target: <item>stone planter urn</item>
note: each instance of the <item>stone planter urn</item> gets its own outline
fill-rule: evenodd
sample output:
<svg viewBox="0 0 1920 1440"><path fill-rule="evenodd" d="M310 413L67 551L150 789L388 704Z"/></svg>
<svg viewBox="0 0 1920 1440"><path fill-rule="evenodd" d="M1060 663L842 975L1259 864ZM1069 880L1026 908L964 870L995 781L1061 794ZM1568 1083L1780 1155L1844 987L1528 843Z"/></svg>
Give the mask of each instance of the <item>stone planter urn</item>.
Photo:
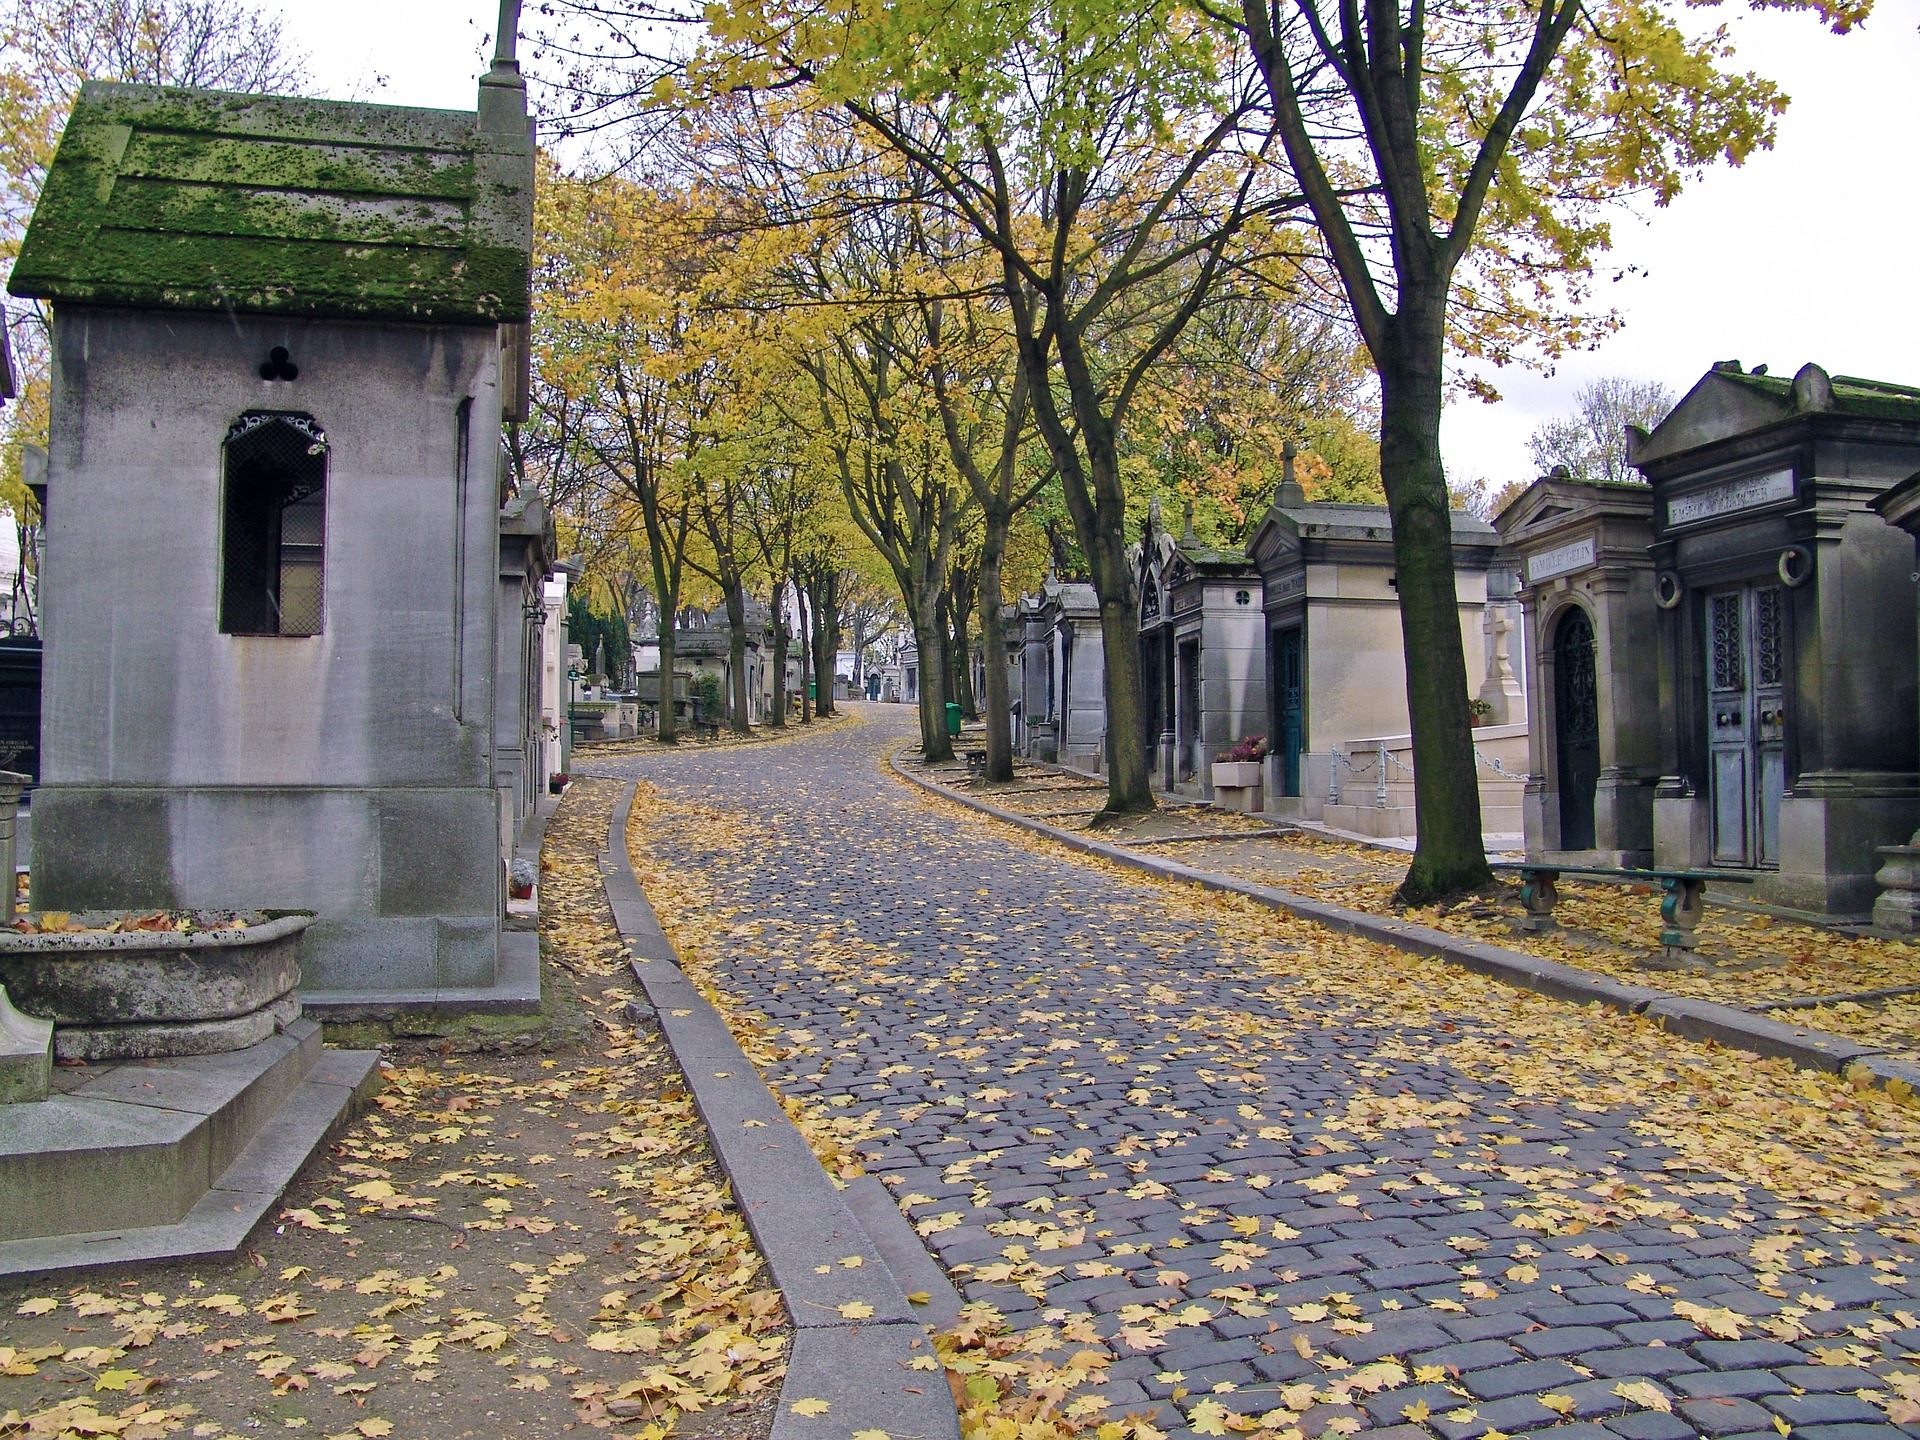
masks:
<svg viewBox="0 0 1920 1440"><path fill-rule="evenodd" d="M1214 788L1248 788L1260 785L1263 779L1263 764L1259 761L1217 761L1212 763L1211 776Z"/></svg>
<svg viewBox="0 0 1920 1440"><path fill-rule="evenodd" d="M1251 814L1260 811L1265 767L1263 761L1216 761L1211 763L1211 777L1216 805L1222 808Z"/></svg>
<svg viewBox="0 0 1920 1440"><path fill-rule="evenodd" d="M0 929L0 983L20 1012L52 1021L54 1058L92 1062L222 1053L251 1047L300 1017L301 939L314 918L307 914L269 916L258 912L189 912L172 917L186 928L133 929L140 912L94 911L67 915L64 927L39 933L39 925L54 917L30 914L18 922L31 930Z"/></svg>

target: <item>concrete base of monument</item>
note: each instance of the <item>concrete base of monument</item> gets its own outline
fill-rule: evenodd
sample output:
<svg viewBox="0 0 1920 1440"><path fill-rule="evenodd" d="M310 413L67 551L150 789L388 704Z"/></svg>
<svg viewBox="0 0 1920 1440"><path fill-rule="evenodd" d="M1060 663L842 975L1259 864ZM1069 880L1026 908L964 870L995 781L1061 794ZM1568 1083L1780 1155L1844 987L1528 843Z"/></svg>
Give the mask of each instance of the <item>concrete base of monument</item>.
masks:
<svg viewBox="0 0 1920 1440"><path fill-rule="evenodd" d="M378 1052L323 1050L317 1023L299 1019L265 1041L228 1053L56 1068L53 1094L41 1101L0 1106L0 1277L129 1262L177 1259L231 1253L273 1205L300 1167L378 1085Z"/></svg>
<svg viewBox="0 0 1920 1440"><path fill-rule="evenodd" d="M509 929L501 931L493 984L485 985L456 985L389 990L370 987L301 991L304 1013L331 1023L387 1019L403 1015L451 1016L493 1014L536 1014L541 1008L539 935L531 931Z"/></svg>

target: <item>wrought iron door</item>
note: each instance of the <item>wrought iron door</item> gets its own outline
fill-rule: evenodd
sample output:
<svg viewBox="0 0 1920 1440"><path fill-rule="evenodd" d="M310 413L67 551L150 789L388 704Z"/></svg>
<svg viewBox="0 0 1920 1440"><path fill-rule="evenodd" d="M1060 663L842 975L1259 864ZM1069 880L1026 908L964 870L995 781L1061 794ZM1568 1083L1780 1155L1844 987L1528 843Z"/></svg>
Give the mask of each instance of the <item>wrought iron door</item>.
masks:
<svg viewBox="0 0 1920 1440"><path fill-rule="evenodd" d="M1706 645L1712 862L1739 867L1770 867L1779 861L1779 808L1785 782L1785 594L1780 585L1760 585L1715 592L1706 596Z"/></svg>
<svg viewBox="0 0 1920 1440"><path fill-rule="evenodd" d="M1570 608L1557 625L1554 642L1554 678L1561 850L1590 850L1596 845L1595 794L1600 765L1597 687L1594 636L1591 620L1584 608Z"/></svg>
<svg viewBox="0 0 1920 1440"><path fill-rule="evenodd" d="M1281 759L1283 794L1290 796L1301 795L1300 764L1304 731L1304 679L1303 632L1298 626L1275 633L1275 661L1278 705L1277 746Z"/></svg>

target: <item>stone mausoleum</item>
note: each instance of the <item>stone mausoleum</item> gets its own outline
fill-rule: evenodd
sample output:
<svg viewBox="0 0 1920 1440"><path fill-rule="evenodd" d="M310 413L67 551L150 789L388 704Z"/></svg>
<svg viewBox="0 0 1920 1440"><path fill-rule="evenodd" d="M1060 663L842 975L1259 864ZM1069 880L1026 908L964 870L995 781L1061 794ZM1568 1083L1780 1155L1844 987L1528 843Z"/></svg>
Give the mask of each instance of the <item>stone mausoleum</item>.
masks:
<svg viewBox="0 0 1920 1440"><path fill-rule="evenodd" d="M317 911L306 945L305 998L318 1007L537 1004L535 935L503 932L502 846L539 787L541 728L499 718L530 705L540 653L521 626L538 625L548 542L536 507L501 484L500 420L523 409L535 150L517 64L505 57L481 81L477 113L90 83L81 90L12 275L11 290L53 304L52 411L46 485L44 758L31 839L36 907L250 907Z"/></svg>
<svg viewBox="0 0 1920 1440"><path fill-rule="evenodd" d="M1243 550L1206 546L1195 536L1190 505L1181 536L1177 539L1160 528L1157 502L1148 518L1138 550L1137 586L1139 603L1144 743L1157 786L1212 798L1211 762L1240 739L1268 734L1267 676L1260 576Z"/></svg>
<svg viewBox="0 0 1920 1440"><path fill-rule="evenodd" d="M1920 468L1920 388L1830 375L1809 363L1790 379L1726 362L1711 369L1652 434L1630 444L1628 459L1652 483L1655 632L1659 645L1660 773L1654 796L1654 858L1660 866L1719 866L1752 874L1757 899L1825 914L1866 914L1875 902L1879 846L1907 839L1920 817L1916 772L1915 616L1912 542L1868 508L1876 497Z"/></svg>
<svg viewBox="0 0 1920 1440"><path fill-rule="evenodd" d="M1404 655L1390 517L1386 505L1308 501L1299 485L1288 481L1253 531L1247 548L1260 578L1267 660L1270 755L1267 810L1284 818L1320 821L1377 835L1412 834L1412 770ZM1490 573L1494 571L1500 540L1490 525L1463 511L1451 513L1454 564L1463 648L1469 677L1488 673ZM1490 768L1525 731L1511 723L1476 732L1485 760L1481 774L1483 812L1492 831L1518 824L1518 781ZM1504 614L1504 596L1494 602Z"/></svg>
<svg viewBox="0 0 1920 1440"><path fill-rule="evenodd" d="M1524 799L1524 843L1529 856L1575 864L1633 867L1651 863L1653 852L1653 797L1660 770L1657 649L1651 641L1655 576L1651 555L1653 496L1645 484L1588 482L1559 474L1542 477L1505 507L1494 523L1519 563L1523 615L1529 776Z"/></svg>

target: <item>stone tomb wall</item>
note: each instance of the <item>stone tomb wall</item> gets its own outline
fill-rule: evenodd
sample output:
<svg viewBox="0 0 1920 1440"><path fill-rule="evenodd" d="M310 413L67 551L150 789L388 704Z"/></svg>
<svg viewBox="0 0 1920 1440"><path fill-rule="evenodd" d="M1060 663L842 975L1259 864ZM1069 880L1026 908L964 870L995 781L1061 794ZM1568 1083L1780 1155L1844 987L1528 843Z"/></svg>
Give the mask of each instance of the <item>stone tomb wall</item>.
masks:
<svg viewBox="0 0 1920 1440"><path fill-rule="evenodd" d="M130 311L64 304L56 316L44 594L46 782L35 799L34 903L57 908L140 906L310 908L320 913L306 945L308 991L484 986L494 981L501 883L492 764L498 504L494 450L501 404L497 331L491 326L437 326ZM328 439L323 629L309 638L229 635L219 631L221 441L247 410L304 412ZM285 346L300 369L296 382L261 380L257 367L271 346Z"/></svg>

